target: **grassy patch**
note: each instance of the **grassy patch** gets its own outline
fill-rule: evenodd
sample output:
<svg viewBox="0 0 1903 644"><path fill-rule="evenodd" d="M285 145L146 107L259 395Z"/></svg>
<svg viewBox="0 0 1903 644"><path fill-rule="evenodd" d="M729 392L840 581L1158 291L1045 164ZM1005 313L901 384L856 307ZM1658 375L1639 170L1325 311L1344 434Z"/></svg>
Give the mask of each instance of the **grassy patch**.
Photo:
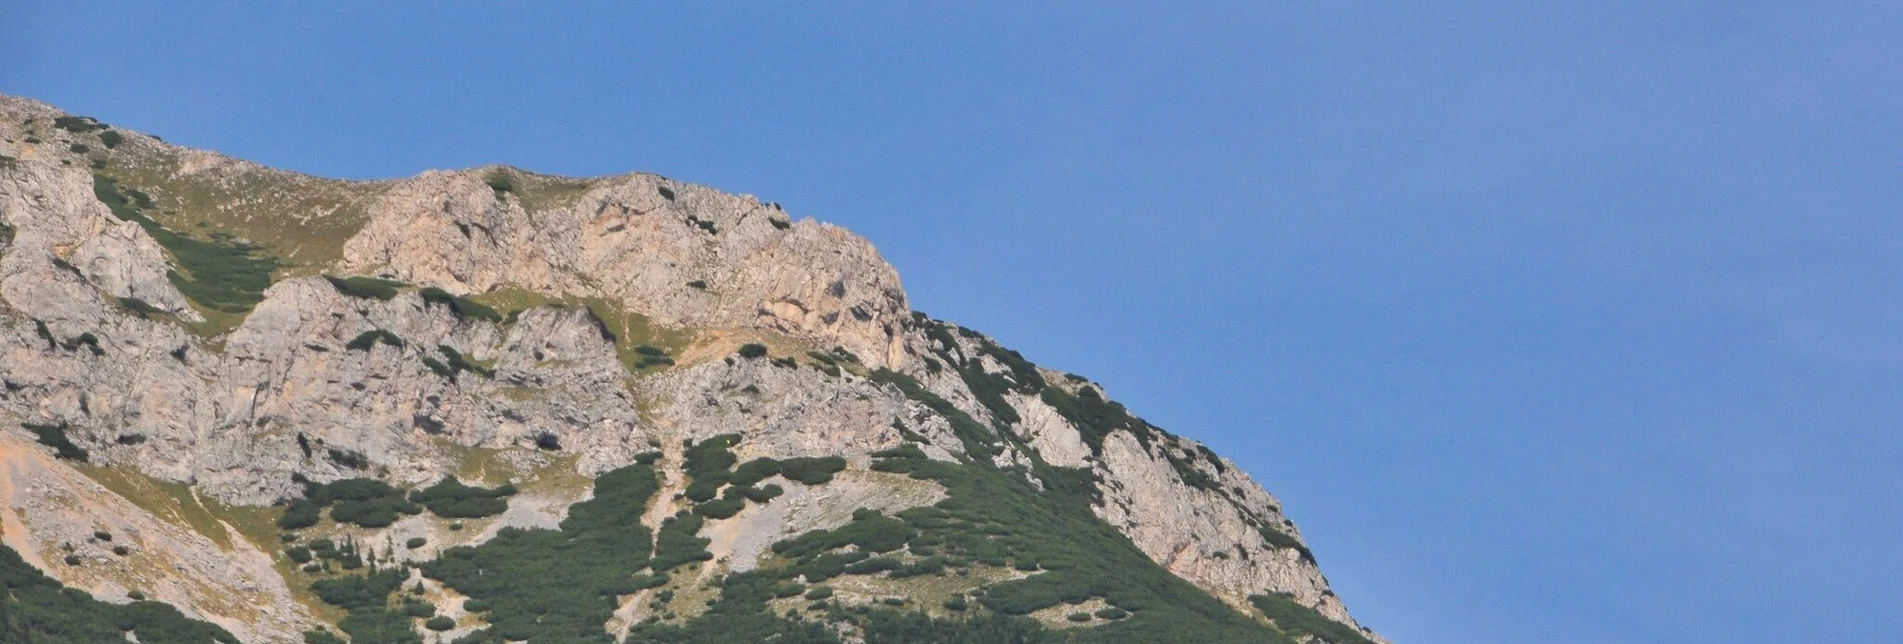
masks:
<svg viewBox="0 0 1903 644"><path fill-rule="evenodd" d="M487 293L468 296L467 300L484 305L503 315L505 320L512 320L522 312L554 303L558 300L542 293L513 287L508 287Z"/></svg>
<svg viewBox="0 0 1903 644"><path fill-rule="evenodd" d="M489 186L498 198L514 191L514 184L510 172L498 170L486 174L483 178L484 183Z"/></svg>
<svg viewBox="0 0 1903 644"><path fill-rule="evenodd" d="M513 191L525 212L534 213L570 207L579 201L582 196L595 187L597 180L518 172L513 183Z"/></svg>
<svg viewBox="0 0 1903 644"><path fill-rule="evenodd" d="M273 272L278 266L278 260L251 244L236 239L227 234L214 232L207 241L175 232L159 224L122 192L114 180L103 175L94 175L94 194L119 219L136 222L172 256L177 270L168 272L168 277L177 288L197 305L210 310L230 314L245 314L261 300L263 291L271 285Z"/></svg>
<svg viewBox="0 0 1903 644"><path fill-rule="evenodd" d="M165 148L126 146L116 150L112 167L101 172L123 185L140 187L150 193L146 213L172 231L214 232L251 241L258 248L267 249L278 261L274 278L316 275L341 258L343 244L367 222L367 208L390 182L352 182L317 178L241 164L188 168L187 163L202 163L204 159Z"/></svg>
<svg viewBox="0 0 1903 644"><path fill-rule="evenodd" d="M253 512L246 508L233 508L203 501L186 485L161 481L128 469L88 466L79 469L90 478L153 516L207 537L221 548L228 550L233 547L231 535L220 515L242 510L248 520L234 523L252 526L245 535L257 530L257 519L270 516L273 511L268 509ZM266 527L264 538L268 547L270 529Z"/></svg>
<svg viewBox="0 0 1903 644"><path fill-rule="evenodd" d="M693 342L695 335L691 329L671 329L657 325L644 315L627 310L619 304L603 298L581 298L577 301L597 320L604 337L614 343L619 358L631 373L639 373L652 368L673 365L672 360L662 361L651 359L657 356L642 353L641 346L661 351L666 355L677 355Z"/></svg>

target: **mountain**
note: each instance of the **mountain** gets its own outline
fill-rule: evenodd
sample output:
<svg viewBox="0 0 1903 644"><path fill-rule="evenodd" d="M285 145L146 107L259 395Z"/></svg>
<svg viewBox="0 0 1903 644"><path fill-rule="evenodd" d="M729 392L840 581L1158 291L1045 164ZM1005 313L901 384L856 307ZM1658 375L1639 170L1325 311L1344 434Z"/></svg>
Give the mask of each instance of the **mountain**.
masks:
<svg viewBox="0 0 1903 644"><path fill-rule="evenodd" d="M497 166L364 183L305 176L173 144L22 98L0 97L0 583L0 642L285 642L1151 642L1383 642L1350 617L1277 500L1210 448L1141 420L1087 378L1038 366L980 333L912 310L896 273L866 240L767 203L649 174L574 179Z"/></svg>

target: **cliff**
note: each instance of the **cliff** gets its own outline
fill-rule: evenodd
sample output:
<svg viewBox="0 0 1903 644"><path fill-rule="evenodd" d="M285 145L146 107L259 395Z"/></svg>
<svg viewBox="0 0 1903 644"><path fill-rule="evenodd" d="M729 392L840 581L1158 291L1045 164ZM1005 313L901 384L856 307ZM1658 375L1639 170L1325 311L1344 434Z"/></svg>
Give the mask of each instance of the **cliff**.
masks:
<svg viewBox="0 0 1903 644"><path fill-rule="evenodd" d="M0 537L34 567L103 601L123 603L132 588L251 642L298 642L313 628L373 642L365 616L381 609L337 604L314 584L361 573L309 567L288 552L321 539L362 548L373 569L399 572L452 628L409 624L416 637L506 638L506 609L470 610L462 602L481 592L434 568L453 549L480 554L533 531L577 535L576 508L602 501L611 472L654 477L627 530L651 532L650 586L608 593L598 631L614 638L682 638L739 594L733 582L809 564L828 553L892 565L837 575L775 573L801 591L760 601L795 624L830 624L815 636L862 640L885 625L865 613L898 606L947 621L1013 618L1068 638L1116 640L1165 632L1160 610L1181 611L1218 632L1334 642L1379 638L1354 623L1275 498L1211 449L1134 417L1089 379L1038 367L979 333L911 311L896 272L866 240L759 200L645 174L576 179L495 166L369 183L302 176L171 144L16 97L0 100L0 498ZM330 483L375 480L399 490L426 490L448 479L514 489L502 513L458 518L410 507L385 525L328 518L307 527L283 520ZM1021 539L1071 541L1114 562L1124 548L1204 594L1106 588L1058 550L1035 557ZM893 550L855 541L799 559L804 534L850 534L899 516L912 540ZM974 493L1023 497L1016 520L961 516ZM699 555L663 570L669 532L692 521ZM773 472L749 484L718 485L756 462ZM985 543L933 531L964 517ZM794 470L835 461L824 477ZM926 566L903 577L890 566Z"/></svg>

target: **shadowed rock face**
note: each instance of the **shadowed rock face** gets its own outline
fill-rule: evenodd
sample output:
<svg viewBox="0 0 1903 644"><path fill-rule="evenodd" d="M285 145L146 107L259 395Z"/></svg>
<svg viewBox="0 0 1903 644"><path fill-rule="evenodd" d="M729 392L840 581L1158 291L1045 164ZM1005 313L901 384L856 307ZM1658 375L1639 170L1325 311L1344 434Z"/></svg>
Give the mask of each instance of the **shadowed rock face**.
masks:
<svg viewBox="0 0 1903 644"><path fill-rule="evenodd" d="M935 485L869 471L873 452L912 443L932 459L955 462L969 455L945 412L873 376L881 369L905 375L953 409L1014 435L990 461L1003 465L1040 463L1089 471L1100 494L1094 512L1164 568L1247 613L1249 595L1282 591L1333 620L1353 625L1276 501L1243 472L1193 441L1157 431L1115 427L1093 445L1090 431L1028 386L996 396L973 388L973 377L1030 380L1070 396L1100 396L1098 385L999 360L988 337L912 314L895 270L865 241L839 228L788 216L779 206L646 174L571 180L494 166L383 182L341 182L281 172L128 132L105 152L96 135L53 127L58 110L23 98L0 101L0 405L14 497L42 500L6 507L5 542L42 566L82 523L112 520L137 526L185 560L236 552L227 568L183 567L161 598L228 627L246 641L288 641L321 618L290 598L267 557L240 539L201 543L162 512L86 485L88 474L36 452L19 423L61 423L98 466L180 485L214 503L261 507L302 494L293 476L320 482L368 476L419 488L456 473L562 472L582 478L628 465L641 453L662 450L663 501L648 513L651 527L674 511L682 442L738 433L740 458L840 456L849 464L837 487L792 485L787 496L705 527L729 570L749 570L774 540L847 521L856 506L895 511L944 498ZM216 310L186 294L215 280L219 264L177 244L179 236L275 258L278 268L248 311ZM364 536L479 543L502 525L551 526L581 491L538 491L498 523L453 536L411 520ZM192 593L200 586L267 593L268 620ZM123 594L124 579L51 567L47 573L102 595ZM113 181L150 226L117 214L100 200L99 176ZM376 277L396 283L387 294L349 292L324 276ZM56 485L21 488L21 467ZM769 346L770 357L735 356L748 342ZM47 494L100 498L63 506ZM89 154L70 145L93 140Z"/></svg>

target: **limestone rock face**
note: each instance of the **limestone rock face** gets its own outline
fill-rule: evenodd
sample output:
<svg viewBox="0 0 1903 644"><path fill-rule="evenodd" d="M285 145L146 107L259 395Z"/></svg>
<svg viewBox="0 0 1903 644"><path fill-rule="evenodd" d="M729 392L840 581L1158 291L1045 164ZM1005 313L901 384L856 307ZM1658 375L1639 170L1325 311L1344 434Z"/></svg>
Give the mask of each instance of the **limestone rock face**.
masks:
<svg viewBox="0 0 1903 644"><path fill-rule="evenodd" d="M504 287L610 298L639 309L659 323L673 326L762 328L811 339L825 346L844 346L881 367L898 353L895 334L910 311L896 273L866 241L838 228L806 220L796 222L780 210L755 200L639 173L600 181L569 201L529 212L514 192L494 189L484 178L507 176L508 170L493 168L459 172L430 172L392 187L371 208L370 222L345 245L344 271L377 273L412 283L435 284L457 293L485 292Z"/></svg>
<svg viewBox="0 0 1903 644"><path fill-rule="evenodd" d="M811 487L776 478L786 495L705 527L726 570L754 568L772 543L804 530L841 525L860 507L894 512L944 498L936 484L870 470L871 453L910 444L941 462L971 458L948 413L1010 436L990 462L1006 467L1050 466L1088 471L1100 495L1094 511L1158 564L1247 613L1249 595L1282 591L1333 620L1355 625L1276 501L1245 473L1196 443L1141 424L1094 435L1038 392L1046 387L1072 396L1101 394L1095 383L1032 367L978 333L914 315L892 267L864 240L836 227L788 216L779 206L646 174L590 179L549 177L503 167L431 172L394 182L348 184L283 173L131 133L104 161L68 151L77 134L48 125L61 112L25 99L0 97L0 400L4 539L51 575L103 597L124 595L125 580L46 564L50 550L88 524L115 523L174 552L179 575L254 598L259 609L240 608L182 580L143 580L145 590L255 642L291 641L316 619L288 596L268 557L236 538L214 544L119 497L61 507L98 491L84 473L46 456L19 423L62 424L98 467L176 485L208 503L255 508L300 496L300 483L368 476L419 487L449 476L535 471L552 478L593 476L661 450L665 499L683 489L683 442L737 433L739 458L841 456L849 463L835 484ZM147 186L159 224L190 221L268 234L273 226L328 231L264 245L283 260L259 303L241 315L205 310L174 285L179 258L138 223L120 220L94 195L94 172ZM409 519L366 539L426 537L433 545L405 557L490 538L503 525L552 527L583 487L530 496L503 518L451 536ZM398 284L388 293L347 293L324 276L379 277ZM297 205L280 223L258 222L274 200ZM772 357L740 357L735 350L752 341L772 347ZM652 526L678 509L664 500L647 515ZM487 302L503 311L483 316L470 303Z"/></svg>
<svg viewBox="0 0 1903 644"><path fill-rule="evenodd" d="M226 526L213 526L209 536L161 518L153 512L179 512L189 500L163 499L149 510L13 436L0 436L0 539L30 562L71 584L89 589L101 600L125 604L131 591L175 606L188 616L215 622L246 642L290 642L311 618L307 610L293 599L285 580L274 570L271 557L235 534ZM137 477L113 479L129 482Z"/></svg>

